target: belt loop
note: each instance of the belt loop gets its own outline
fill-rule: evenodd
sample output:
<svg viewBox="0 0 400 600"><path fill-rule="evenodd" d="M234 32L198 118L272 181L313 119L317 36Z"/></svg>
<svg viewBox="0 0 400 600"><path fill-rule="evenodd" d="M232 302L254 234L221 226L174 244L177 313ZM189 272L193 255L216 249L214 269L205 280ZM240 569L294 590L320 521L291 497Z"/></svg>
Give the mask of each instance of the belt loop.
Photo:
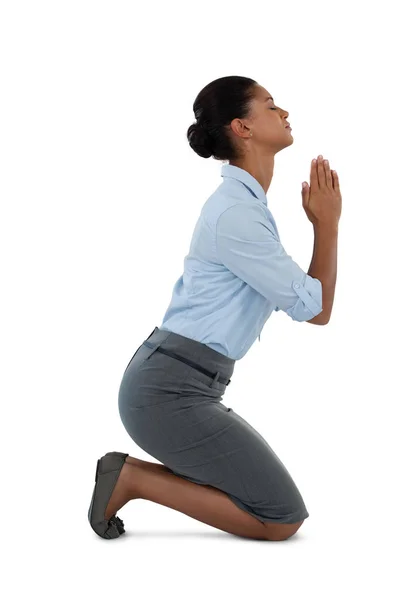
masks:
<svg viewBox="0 0 400 600"><path fill-rule="evenodd" d="M143 343L143 345L149 348L151 348L151 352L148 355L145 360L148 360L158 349L161 344L162 344L163 340L160 341L154 344L154 345L146 340Z"/></svg>
<svg viewBox="0 0 400 600"><path fill-rule="evenodd" d="M153 349L152 350L151 353L147 356L145 360L148 360L157 349L162 342L159 342L153 345L152 343L147 341L153 334L156 331L157 327L155 327L151 333L146 339L143 343L144 344L141 344Z"/></svg>
<svg viewBox="0 0 400 600"><path fill-rule="evenodd" d="M210 387L213 387L215 383L215 382L219 380L220 373L218 370L214 377L212 383L211 381Z"/></svg>

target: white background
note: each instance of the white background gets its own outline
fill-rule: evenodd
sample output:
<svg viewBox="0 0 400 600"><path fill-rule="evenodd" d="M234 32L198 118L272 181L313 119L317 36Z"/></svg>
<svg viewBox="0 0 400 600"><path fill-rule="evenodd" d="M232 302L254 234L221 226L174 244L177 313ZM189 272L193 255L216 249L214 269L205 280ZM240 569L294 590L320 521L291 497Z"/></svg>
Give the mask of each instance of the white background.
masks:
<svg viewBox="0 0 400 600"><path fill-rule="evenodd" d="M0 96L2 309L2 513L3 583L8 598L216 598L342 599L399 597L399 583L393 570L398 561L399 509L398 373L399 255L399 133L398 38L395 3L261 2L188 2L10 1L0 3L1 92ZM237 538L161 505L135 500L120 510L128 533L116 540L104 541L91 530L87 518L97 458L113 449L152 461L128 436L118 415L117 396L122 373L135 350L162 321L189 247L192 232L204 202L220 183L221 162L196 156L185 139L196 95L208 82L226 75L247 75L265 87L288 113L295 143L276 156L274 175L267 197L286 251L307 271L312 257L313 229L302 208L301 181L308 180L311 159L321 153L339 173L343 203L339 229L337 286L331 322L323 328L293 321L283 312L273 314L247 355L236 363L233 380L222 399L264 436L292 474L311 515L295 536L278 544Z"/></svg>

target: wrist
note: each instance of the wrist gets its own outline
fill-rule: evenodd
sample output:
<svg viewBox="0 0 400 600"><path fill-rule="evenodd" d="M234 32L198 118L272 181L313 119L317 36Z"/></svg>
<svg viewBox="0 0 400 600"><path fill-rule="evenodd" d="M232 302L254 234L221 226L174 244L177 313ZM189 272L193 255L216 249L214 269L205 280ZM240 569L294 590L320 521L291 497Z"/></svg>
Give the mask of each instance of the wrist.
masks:
<svg viewBox="0 0 400 600"><path fill-rule="evenodd" d="M313 224L314 232L319 232L321 231L325 233L338 233L338 230L339 222L335 220L331 220L333 221L325 222L318 222Z"/></svg>

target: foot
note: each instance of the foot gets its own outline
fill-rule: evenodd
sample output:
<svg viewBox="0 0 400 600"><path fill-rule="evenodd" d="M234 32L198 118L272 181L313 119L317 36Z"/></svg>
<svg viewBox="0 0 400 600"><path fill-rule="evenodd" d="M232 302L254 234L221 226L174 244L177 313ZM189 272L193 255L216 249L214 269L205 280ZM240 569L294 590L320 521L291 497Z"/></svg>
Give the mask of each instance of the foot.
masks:
<svg viewBox="0 0 400 600"><path fill-rule="evenodd" d="M116 484L113 491L105 512L105 519L108 519L117 513L125 504L131 500L139 497L137 491L136 484L136 473L137 467L126 460L121 470Z"/></svg>

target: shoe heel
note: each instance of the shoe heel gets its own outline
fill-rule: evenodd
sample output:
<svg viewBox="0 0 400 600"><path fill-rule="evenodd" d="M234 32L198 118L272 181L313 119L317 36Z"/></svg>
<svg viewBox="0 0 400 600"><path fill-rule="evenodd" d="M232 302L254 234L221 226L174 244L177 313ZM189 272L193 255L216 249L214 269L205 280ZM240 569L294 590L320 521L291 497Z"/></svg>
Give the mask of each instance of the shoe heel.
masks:
<svg viewBox="0 0 400 600"><path fill-rule="evenodd" d="M121 470L123 464L126 458L129 454L117 452L109 452L104 455L99 461L99 473L105 474L111 471L117 470Z"/></svg>
<svg viewBox="0 0 400 600"><path fill-rule="evenodd" d="M88 512L88 520L93 530L101 537L108 539L118 538L125 531L123 521L114 514L110 519L104 519L104 514L107 504L115 485L128 453L114 452L109 452L97 460L95 476L95 484Z"/></svg>

